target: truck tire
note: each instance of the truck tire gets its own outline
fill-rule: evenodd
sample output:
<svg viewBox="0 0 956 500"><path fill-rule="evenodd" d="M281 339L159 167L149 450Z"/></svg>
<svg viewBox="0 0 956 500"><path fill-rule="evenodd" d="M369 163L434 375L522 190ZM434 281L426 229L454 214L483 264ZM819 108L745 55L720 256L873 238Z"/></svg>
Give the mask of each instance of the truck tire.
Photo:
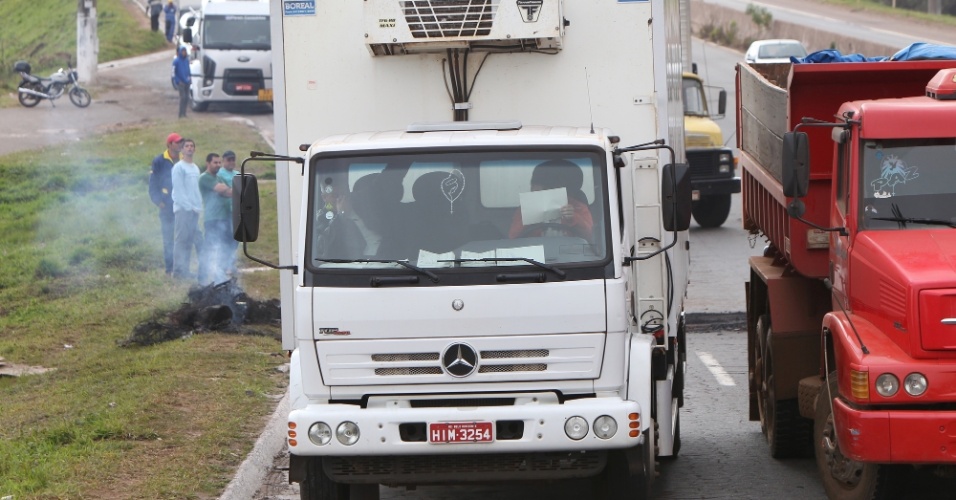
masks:
<svg viewBox="0 0 956 500"><path fill-rule="evenodd" d="M793 458L808 457L812 454L811 440L813 429L813 422L800 416L797 399L776 400L773 355L771 347L773 335L769 314L763 314L757 321L758 348L756 361L758 382L758 405L762 430L767 438L772 458Z"/></svg>
<svg viewBox="0 0 956 500"><path fill-rule="evenodd" d="M905 478L906 467L879 464L855 462L844 456L840 451L834 428L831 401L838 393L836 372L830 374L829 385L822 388L816 402L814 424L814 449L817 467L823 484L829 498L841 500L875 500L897 498Z"/></svg>
<svg viewBox="0 0 956 500"><path fill-rule="evenodd" d="M731 206L731 194L722 195L702 196L699 200L692 203L692 214L695 221L703 228L715 228L721 226L726 220L729 214Z"/></svg>
<svg viewBox="0 0 956 500"><path fill-rule="evenodd" d="M306 468L305 479L299 484L300 500L349 500L350 496L350 489L348 484L338 483L334 481L326 475L322 468L322 462L320 458L314 458L308 461Z"/></svg>
<svg viewBox="0 0 956 500"><path fill-rule="evenodd" d="M645 500L651 498L651 488L655 474L655 465L653 423L644 434L644 443L633 450L613 450L608 452L607 461L604 471L593 479L596 500ZM628 461L628 455L640 462L637 468L641 472L631 473Z"/></svg>
<svg viewBox="0 0 956 500"><path fill-rule="evenodd" d="M190 109L196 112L203 112L208 109L209 103L207 102L196 102L193 97L192 91L190 91L189 101Z"/></svg>

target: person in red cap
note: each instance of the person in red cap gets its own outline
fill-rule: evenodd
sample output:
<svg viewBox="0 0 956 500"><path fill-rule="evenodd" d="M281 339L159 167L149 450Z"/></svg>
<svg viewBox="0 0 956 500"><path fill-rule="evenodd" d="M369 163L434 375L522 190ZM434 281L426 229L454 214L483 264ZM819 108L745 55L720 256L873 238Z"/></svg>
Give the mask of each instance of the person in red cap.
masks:
<svg viewBox="0 0 956 500"><path fill-rule="evenodd" d="M166 141L166 150L154 158L151 164L149 180L149 195L152 202L158 207L163 243L163 253L165 264L165 271L167 275L171 275L173 270L174 216L172 196L172 182L171 173L173 165L178 162L184 140L178 133L170 133Z"/></svg>

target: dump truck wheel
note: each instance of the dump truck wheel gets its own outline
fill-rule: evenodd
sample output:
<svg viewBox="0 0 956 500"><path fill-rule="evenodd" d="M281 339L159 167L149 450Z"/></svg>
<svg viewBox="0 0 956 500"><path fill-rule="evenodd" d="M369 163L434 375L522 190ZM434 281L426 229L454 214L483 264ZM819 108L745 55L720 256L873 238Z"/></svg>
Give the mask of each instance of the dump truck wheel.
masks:
<svg viewBox="0 0 956 500"><path fill-rule="evenodd" d="M776 400L773 353L771 348L773 335L769 317L766 313L758 319L757 325L758 347L756 364L758 368L758 406L760 414L761 427L768 441L772 458L781 458L808 457L811 452L812 421L800 416L797 399Z"/></svg>

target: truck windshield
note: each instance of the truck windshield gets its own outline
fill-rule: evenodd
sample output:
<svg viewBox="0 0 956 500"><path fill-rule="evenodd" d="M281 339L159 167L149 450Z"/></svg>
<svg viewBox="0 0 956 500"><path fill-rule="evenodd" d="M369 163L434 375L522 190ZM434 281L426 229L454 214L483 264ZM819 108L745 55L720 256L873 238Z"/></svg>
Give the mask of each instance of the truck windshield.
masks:
<svg viewBox="0 0 956 500"><path fill-rule="evenodd" d="M605 159L602 151L469 150L436 152L384 153L373 156L318 156L311 171L306 267L313 271L369 270L378 273L389 268L407 273L406 263L436 272L480 273L525 266L563 277L555 266L599 266L606 262L607 234Z"/></svg>
<svg viewBox="0 0 956 500"><path fill-rule="evenodd" d="M709 116L703 85L701 82L693 78L688 78L684 77L682 81L683 89L683 95L684 115L691 116Z"/></svg>
<svg viewBox="0 0 956 500"><path fill-rule="evenodd" d="M956 206L953 202L956 191L956 138L936 139L874 140L864 141L862 151L863 174L861 181L861 228L866 229L926 229L952 225L956 220Z"/></svg>
<svg viewBox="0 0 956 500"><path fill-rule="evenodd" d="M271 50L269 16L206 15L203 21L203 46L208 49Z"/></svg>

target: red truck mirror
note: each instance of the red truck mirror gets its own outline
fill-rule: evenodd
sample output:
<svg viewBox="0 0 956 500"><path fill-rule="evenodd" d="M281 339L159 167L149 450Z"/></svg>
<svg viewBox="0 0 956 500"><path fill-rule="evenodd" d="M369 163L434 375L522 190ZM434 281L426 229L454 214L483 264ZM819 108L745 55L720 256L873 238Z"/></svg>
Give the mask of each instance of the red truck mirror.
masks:
<svg viewBox="0 0 956 500"><path fill-rule="evenodd" d="M233 236L236 241L245 242L256 242L258 235L260 210L258 190L256 177L251 174L237 174L233 180L232 212Z"/></svg>
<svg viewBox="0 0 956 500"><path fill-rule="evenodd" d="M664 229L671 232L687 230L690 225L692 202L692 189L690 179L690 169L688 164L668 164L663 167L662 178L662 216Z"/></svg>
<svg viewBox="0 0 956 500"><path fill-rule="evenodd" d="M807 195L809 180L809 150L807 134L803 132L789 132L784 134L783 139L782 164L782 184L784 195L788 197L802 197Z"/></svg>

